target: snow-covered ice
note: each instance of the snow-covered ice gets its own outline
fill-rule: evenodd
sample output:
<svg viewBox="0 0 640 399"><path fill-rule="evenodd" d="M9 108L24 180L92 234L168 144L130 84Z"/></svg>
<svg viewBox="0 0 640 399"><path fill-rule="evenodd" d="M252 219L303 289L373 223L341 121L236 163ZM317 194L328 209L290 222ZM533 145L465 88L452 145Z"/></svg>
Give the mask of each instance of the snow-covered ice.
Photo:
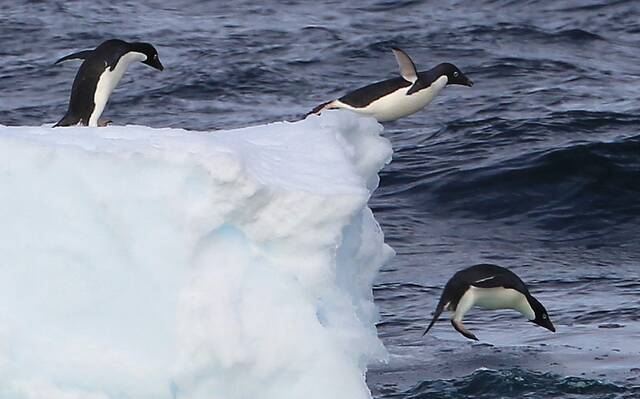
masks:
<svg viewBox="0 0 640 399"><path fill-rule="evenodd" d="M229 131L201 132L133 126L96 128L0 127L0 399L204 398L209 399L370 398L364 377L367 365L385 358L387 354L376 334L372 282L379 269L393 254L366 202L378 183L377 171L391 158L391 147L374 120L339 111L293 123L284 122Z"/></svg>

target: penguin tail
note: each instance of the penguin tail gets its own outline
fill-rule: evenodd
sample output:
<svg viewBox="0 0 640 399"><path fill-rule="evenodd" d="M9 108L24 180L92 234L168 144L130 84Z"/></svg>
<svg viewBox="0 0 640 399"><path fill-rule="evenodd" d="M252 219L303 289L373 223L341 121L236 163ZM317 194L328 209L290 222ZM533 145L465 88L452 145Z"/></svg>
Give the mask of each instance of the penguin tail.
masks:
<svg viewBox="0 0 640 399"><path fill-rule="evenodd" d="M445 295L442 295L437 306L432 319L429 325L424 332L422 336L424 337L437 321L442 313L445 307L446 300Z"/></svg>
<svg viewBox="0 0 640 399"><path fill-rule="evenodd" d="M71 114L67 113L64 117L53 126L54 128L56 127L73 126L77 125L81 122L81 118Z"/></svg>
<svg viewBox="0 0 640 399"><path fill-rule="evenodd" d="M305 115L305 118L310 115L314 114L318 114L326 108L328 108L326 107L334 101L335 100L330 100L319 105L314 108L309 112Z"/></svg>

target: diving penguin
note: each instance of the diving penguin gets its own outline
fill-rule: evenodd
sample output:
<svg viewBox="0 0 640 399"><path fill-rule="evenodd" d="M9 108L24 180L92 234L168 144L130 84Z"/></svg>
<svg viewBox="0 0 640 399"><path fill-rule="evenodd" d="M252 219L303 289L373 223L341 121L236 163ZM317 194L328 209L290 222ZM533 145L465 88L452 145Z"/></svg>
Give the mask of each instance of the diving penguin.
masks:
<svg viewBox="0 0 640 399"><path fill-rule="evenodd" d="M465 328L462 322L463 317L474 305L483 308L492 310L497 309L514 309L523 315L530 321L555 333L555 329L544 306L530 294L525 284L516 274L505 268L490 264L479 264L457 272L447 283L445 287L435 311L434 316L423 336L431 329L445 308L454 312L451 322L456 330L469 339L478 340L476 336Z"/></svg>
<svg viewBox="0 0 640 399"><path fill-rule="evenodd" d="M309 114L318 114L325 110L334 109L346 109L359 113L372 116L380 122L392 121L419 111L431 102L446 85L455 84L471 87L474 83L454 65L450 63L442 63L427 71L418 72L411 58L402 50L398 48L391 48L394 54L400 69L401 77L394 78L371 84L351 92L338 99L321 104L312 110Z"/></svg>
<svg viewBox="0 0 640 399"><path fill-rule="evenodd" d="M151 44L135 42L131 43L116 39L112 39L104 42L93 50L86 50L68 55L58 60L55 64L69 60L80 59L84 60L77 73L73 83L68 109L65 115L54 127L61 126L82 125L95 127L103 124L100 117L112 92L131 63L135 61L139 61L161 71L165 69L159 59L157 51Z"/></svg>

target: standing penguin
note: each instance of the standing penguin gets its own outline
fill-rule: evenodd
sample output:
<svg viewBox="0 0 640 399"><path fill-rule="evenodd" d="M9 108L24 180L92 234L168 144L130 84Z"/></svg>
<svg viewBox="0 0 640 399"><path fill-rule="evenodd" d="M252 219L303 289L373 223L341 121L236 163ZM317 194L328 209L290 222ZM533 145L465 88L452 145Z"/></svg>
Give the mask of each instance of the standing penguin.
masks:
<svg viewBox="0 0 640 399"><path fill-rule="evenodd" d="M453 84L472 86L473 82L460 71L455 65L448 63L442 63L427 71L417 72L415 65L409 56L402 50L398 48L392 48L400 69L400 77L390 79L368 85L351 92L338 99L321 104L312 110L309 114L318 114L325 110L334 109L346 109L359 113L372 116L380 122L391 121L413 114L428 105L440 92L446 85Z"/></svg>
<svg viewBox="0 0 640 399"><path fill-rule="evenodd" d="M112 92L131 63L135 61L139 61L161 71L165 69L159 60L157 50L150 43L129 43L115 38L104 42L93 50L87 50L68 55L58 60L55 64L68 60L79 59L84 60L77 73L73 83L68 109L66 115L53 127L62 126L80 125L96 127L102 124L100 117Z"/></svg>
<svg viewBox="0 0 640 399"><path fill-rule="evenodd" d="M516 274L505 268L490 264L479 264L457 272L447 283L445 287L435 311L434 316L423 336L427 333L436 322L444 309L453 311L454 315L451 321L452 325L460 333L471 340L479 340L476 336L465 328L462 322L463 317L474 305L487 309L513 309L525 316L528 320L555 333L555 329L544 306L530 294L524 283Z"/></svg>

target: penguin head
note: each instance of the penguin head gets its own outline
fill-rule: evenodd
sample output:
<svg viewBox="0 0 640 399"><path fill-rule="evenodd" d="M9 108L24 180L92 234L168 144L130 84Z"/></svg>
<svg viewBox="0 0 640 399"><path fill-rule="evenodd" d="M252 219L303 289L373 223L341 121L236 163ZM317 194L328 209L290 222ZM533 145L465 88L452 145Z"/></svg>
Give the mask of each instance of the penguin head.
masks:
<svg viewBox="0 0 640 399"><path fill-rule="evenodd" d="M541 303L532 296L528 296L528 301L535 314L535 319L529 320L532 322L553 332L556 332L554 325L553 325L545 308Z"/></svg>
<svg viewBox="0 0 640 399"><path fill-rule="evenodd" d="M455 84L467 86L472 87L473 83L459 68L454 65L450 63L443 63L437 66L439 70L440 68L441 75L446 75L448 79L447 84Z"/></svg>
<svg viewBox="0 0 640 399"><path fill-rule="evenodd" d="M139 52L146 56L146 60L141 62L161 71L164 69L164 68L159 59L158 53L154 46L148 43L131 43L131 51Z"/></svg>

